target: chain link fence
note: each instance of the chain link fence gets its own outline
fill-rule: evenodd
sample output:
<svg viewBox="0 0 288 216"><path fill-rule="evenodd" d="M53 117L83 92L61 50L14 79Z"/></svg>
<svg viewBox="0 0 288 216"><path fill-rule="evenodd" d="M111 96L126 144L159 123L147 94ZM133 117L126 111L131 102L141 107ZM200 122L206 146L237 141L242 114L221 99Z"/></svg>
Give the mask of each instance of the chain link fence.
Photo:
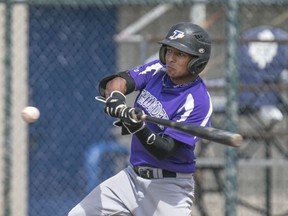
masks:
<svg viewBox="0 0 288 216"><path fill-rule="evenodd" d="M210 33L213 43L211 59L206 69L201 74L209 89L214 107L213 127L239 132L245 137L240 149L233 149L202 139L197 146L198 168L195 174L196 188L193 215L197 216L246 215L284 216L288 214L287 202L288 196L288 131L287 105L288 99L288 2L283 0L209 1L160 1L154 0L96 1L16 1L8 0L0 2L0 31L1 61L0 68L2 72L0 93L2 99L0 117L3 123L0 127L2 144L0 151L1 158L0 187L0 215L30 216L67 215L68 211L86 195L97 184L117 172L128 164L130 137L120 136L120 130L112 126L113 120L103 114L103 105L95 101L94 97L98 95L97 85L102 77L138 65L158 56L158 41L162 39L172 24L182 21L191 21L204 27ZM37 122L27 125L21 118L21 110L28 105L37 106L42 114ZM133 101L135 94L128 97L129 103Z"/></svg>

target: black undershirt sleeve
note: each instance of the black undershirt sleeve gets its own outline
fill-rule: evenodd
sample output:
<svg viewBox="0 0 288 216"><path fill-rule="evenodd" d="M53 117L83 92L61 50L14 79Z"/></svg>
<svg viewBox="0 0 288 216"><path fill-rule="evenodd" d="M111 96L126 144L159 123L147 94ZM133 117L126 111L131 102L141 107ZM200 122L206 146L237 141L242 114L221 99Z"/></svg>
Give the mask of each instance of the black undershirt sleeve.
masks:
<svg viewBox="0 0 288 216"><path fill-rule="evenodd" d="M164 134L159 135L154 133L146 126L144 128L136 133L135 134L145 148L146 149L154 156L158 159L162 160L168 157L174 153L181 145L185 144L168 136Z"/></svg>
<svg viewBox="0 0 288 216"><path fill-rule="evenodd" d="M119 72L117 75L122 78L126 80L126 93L125 93L126 95L131 93L131 92L135 91L135 83L133 79L130 75L128 71L122 71L124 72Z"/></svg>

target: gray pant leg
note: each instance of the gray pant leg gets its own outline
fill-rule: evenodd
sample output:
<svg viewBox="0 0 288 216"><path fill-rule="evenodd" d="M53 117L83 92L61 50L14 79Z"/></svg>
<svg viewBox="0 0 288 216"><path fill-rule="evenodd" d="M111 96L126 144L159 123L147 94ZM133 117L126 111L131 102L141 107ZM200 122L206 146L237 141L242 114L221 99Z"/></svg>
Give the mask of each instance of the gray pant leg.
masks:
<svg viewBox="0 0 288 216"><path fill-rule="evenodd" d="M105 181L98 186L89 194L76 206L71 210L68 216L106 216L110 215L127 216L152 216L175 215L187 216L191 215L192 203L194 192L194 182L193 178L189 179L168 178L158 179L145 179L137 176L132 168L130 167L122 171L111 178Z"/></svg>

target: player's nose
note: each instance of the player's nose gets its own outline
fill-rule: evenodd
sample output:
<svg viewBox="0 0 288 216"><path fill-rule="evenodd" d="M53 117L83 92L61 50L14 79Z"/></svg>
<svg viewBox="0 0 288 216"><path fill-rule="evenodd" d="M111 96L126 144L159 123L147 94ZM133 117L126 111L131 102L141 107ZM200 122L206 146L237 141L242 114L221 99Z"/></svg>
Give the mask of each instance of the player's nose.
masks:
<svg viewBox="0 0 288 216"><path fill-rule="evenodd" d="M175 59L175 54L172 52L167 52L166 55L166 62L175 62L176 58Z"/></svg>

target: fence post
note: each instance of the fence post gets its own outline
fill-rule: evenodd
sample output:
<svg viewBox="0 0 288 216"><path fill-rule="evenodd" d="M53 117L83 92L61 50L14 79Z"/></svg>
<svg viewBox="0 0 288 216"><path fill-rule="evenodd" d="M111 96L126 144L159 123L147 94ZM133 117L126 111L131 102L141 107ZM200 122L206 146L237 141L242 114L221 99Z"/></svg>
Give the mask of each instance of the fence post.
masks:
<svg viewBox="0 0 288 216"><path fill-rule="evenodd" d="M239 83L238 78L237 64L238 38L239 35L238 30L238 14L239 10L237 0L227 0L226 12L227 14L227 24L226 28L227 32L227 48L226 55L227 55L226 62L227 79L226 92L227 97L226 124L227 130L233 131L237 131L238 113L238 99L237 95ZM228 146L225 153L226 154L225 163L225 179L224 183L225 205L225 216L236 216L237 195L237 150Z"/></svg>
<svg viewBox="0 0 288 216"><path fill-rule="evenodd" d="M10 196L11 198L12 168L12 110L12 62L11 58L12 54L12 4L11 0L6 0L5 17L5 46L4 69L5 82L4 109L4 114L5 118L4 123L4 192L3 196L4 202L4 216L11 216L11 201Z"/></svg>

